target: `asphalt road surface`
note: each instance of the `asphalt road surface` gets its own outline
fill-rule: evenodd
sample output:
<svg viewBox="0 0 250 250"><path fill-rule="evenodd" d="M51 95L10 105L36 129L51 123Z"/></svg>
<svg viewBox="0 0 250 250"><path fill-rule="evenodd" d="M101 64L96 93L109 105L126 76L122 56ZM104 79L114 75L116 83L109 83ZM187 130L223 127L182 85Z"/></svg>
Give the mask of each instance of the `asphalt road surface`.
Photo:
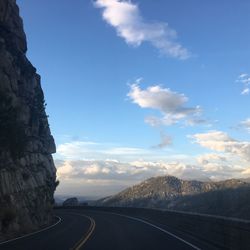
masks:
<svg viewBox="0 0 250 250"><path fill-rule="evenodd" d="M200 248L162 228L137 218L107 212L84 210L57 210L55 214L61 218L61 222L53 227L38 233L0 245L0 250L65 250L73 249L77 250L81 249L90 250L141 250L173 250L177 249L184 250L189 250L200 249Z"/></svg>

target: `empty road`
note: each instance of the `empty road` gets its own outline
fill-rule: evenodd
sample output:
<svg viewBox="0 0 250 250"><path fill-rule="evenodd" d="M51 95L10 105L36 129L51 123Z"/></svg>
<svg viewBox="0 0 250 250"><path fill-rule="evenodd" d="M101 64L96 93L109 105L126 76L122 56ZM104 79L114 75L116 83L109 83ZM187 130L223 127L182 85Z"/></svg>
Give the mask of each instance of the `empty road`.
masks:
<svg viewBox="0 0 250 250"><path fill-rule="evenodd" d="M106 212L86 210L68 210L61 209L56 211L56 215L61 218L61 222L49 229L33 235L0 245L0 250L54 250L58 249L67 250L72 249L99 250L97 249L106 250L141 250L155 250L153 249L162 250L172 250L176 249L185 250L201 249L197 246L192 244L162 228L157 226L133 217Z"/></svg>

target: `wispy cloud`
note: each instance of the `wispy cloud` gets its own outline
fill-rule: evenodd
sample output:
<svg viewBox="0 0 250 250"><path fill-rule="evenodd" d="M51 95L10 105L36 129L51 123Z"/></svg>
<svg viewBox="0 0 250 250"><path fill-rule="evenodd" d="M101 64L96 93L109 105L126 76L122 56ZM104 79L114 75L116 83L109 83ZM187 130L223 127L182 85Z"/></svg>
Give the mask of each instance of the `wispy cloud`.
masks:
<svg viewBox="0 0 250 250"><path fill-rule="evenodd" d="M169 146L172 145L173 141L172 143L172 137L168 135L163 132L161 132L160 135L161 139L160 143L152 147L156 149L161 149Z"/></svg>
<svg viewBox="0 0 250 250"><path fill-rule="evenodd" d="M138 105L142 108L146 108L155 109L161 112L163 115L162 117L158 117L152 116L146 118L144 121L152 126L166 125L167 126L175 124L183 119L185 121L185 125L189 125L200 124L206 121L199 118L201 114L202 110L199 106L193 107L187 107L186 104L188 102L188 98L184 94L180 94L171 90L167 88L163 88L158 85L151 86L145 89L141 89L138 80L136 82L130 85L130 90L128 96L132 102Z"/></svg>
<svg viewBox="0 0 250 250"><path fill-rule="evenodd" d="M239 122L241 123L237 126L244 129L249 133L250 133L250 118L247 118L247 119L241 122Z"/></svg>
<svg viewBox="0 0 250 250"><path fill-rule="evenodd" d="M113 159L116 161L126 162L133 161L137 159L151 160L160 159L165 159L171 157L174 159L178 159L178 155L168 156L166 150L154 150L151 148L129 147L117 145L112 143L100 143L80 141L73 141L57 145L57 153L55 156L56 159L69 160L67 161L84 160L105 160L109 159L109 161ZM162 146L158 148L163 148L163 144L170 143L170 138L168 138L169 142L165 136L161 142Z"/></svg>
<svg viewBox="0 0 250 250"><path fill-rule="evenodd" d="M248 95L250 92L250 75L246 73L243 73L239 75L236 81L237 82L242 83L243 85L243 89L241 93L243 95Z"/></svg>
<svg viewBox="0 0 250 250"><path fill-rule="evenodd" d="M177 34L175 30L171 29L167 23L159 22L149 22L144 19L141 14L138 5L130 1L122 0L95 0L95 7L103 9L102 15L103 19L109 24L116 29L118 36L124 38L127 43L134 46L140 46L144 42L149 42L163 54L173 57L181 59L186 59L190 57L190 52L180 44L176 42Z"/></svg>

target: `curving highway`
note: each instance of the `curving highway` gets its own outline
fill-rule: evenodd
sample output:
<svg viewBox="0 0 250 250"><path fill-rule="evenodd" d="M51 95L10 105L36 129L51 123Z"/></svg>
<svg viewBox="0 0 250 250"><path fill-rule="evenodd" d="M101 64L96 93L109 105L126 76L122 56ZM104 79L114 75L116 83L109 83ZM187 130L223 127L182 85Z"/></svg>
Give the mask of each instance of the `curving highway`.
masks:
<svg viewBox="0 0 250 250"><path fill-rule="evenodd" d="M61 222L47 230L0 245L0 250L55 250L59 249L66 250L73 249L77 250L81 249L90 250L96 250L100 249L105 250L141 250L139 249L148 250L167 250L165 249L174 250L174 249L187 250L202 249L198 246L193 244L179 236L170 232L164 228L141 219L124 215L108 212L85 210L69 209L65 210L61 209L56 211L56 215L61 218Z"/></svg>

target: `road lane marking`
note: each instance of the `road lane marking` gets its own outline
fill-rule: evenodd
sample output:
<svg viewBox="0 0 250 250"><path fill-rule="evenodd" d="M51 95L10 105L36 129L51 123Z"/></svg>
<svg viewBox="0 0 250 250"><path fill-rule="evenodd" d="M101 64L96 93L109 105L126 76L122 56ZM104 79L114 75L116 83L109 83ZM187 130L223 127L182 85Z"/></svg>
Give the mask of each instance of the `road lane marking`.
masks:
<svg viewBox="0 0 250 250"><path fill-rule="evenodd" d="M77 215L83 217L84 217L90 220L90 227L89 227L87 232L86 235L85 235L74 245L72 249L75 250L80 250L83 245L85 244L92 234L95 228L96 224L94 219L86 215L75 213L69 213L73 215Z"/></svg>
<svg viewBox="0 0 250 250"><path fill-rule="evenodd" d="M8 243L24 238L34 235L47 230L51 228L56 226L57 224L61 223L62 219L58 216L54 216L59 219L58 220L55 224L54 224L38 231L24 235L16 238L5 241L0 243L0 245L2 245Z"/></svg>
<svg viewBox="0 0 250 250"><path fill-rule="evenodd" d="M193 248L197 250L201 250L202 249L198 247L187 241L172 233L151 223L138 218L129 216L116 213L112 213L106 212L107 213L116 215L127 218L149 225L169 235L179 240Z"/></svg>

